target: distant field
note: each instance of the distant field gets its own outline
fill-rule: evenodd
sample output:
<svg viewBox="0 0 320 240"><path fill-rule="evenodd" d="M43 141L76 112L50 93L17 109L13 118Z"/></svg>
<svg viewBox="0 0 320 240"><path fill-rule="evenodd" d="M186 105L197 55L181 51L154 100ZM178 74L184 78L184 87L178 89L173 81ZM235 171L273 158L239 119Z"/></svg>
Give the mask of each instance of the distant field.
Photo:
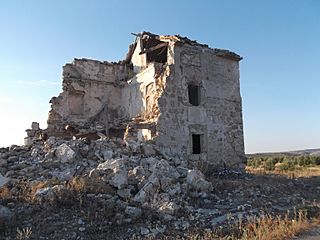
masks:
<svg viewBox="0 0 320 240"><path fill-rule="evenodd" d="M259 154L254 154L248 155L247 164L246 170L251 173L262 174L277 174L286 175L292 177L305 177L320 176L320 156L317 154L307 154L300 151L299 153L303 155L297 155L297 152L283 153Z"/></svg>

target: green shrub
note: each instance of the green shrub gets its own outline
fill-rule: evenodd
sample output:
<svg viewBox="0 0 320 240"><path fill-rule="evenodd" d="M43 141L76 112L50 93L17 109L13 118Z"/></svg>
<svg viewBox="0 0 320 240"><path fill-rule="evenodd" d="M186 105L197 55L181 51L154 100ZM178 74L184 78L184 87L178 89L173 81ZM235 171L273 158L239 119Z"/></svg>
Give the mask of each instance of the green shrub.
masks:
<svg viewBox="0 0 320 240"><path fill-rule="evenodd" d="M283 165L280 165L280 170L285 171L291 170L290 171L295 169L295 166L293 161L286 161L281 164Z"/></svg>
<svg viewBox="0 0 320 240"><path fill-rule="evenodd" d="M259 168L261 167L268 171L270 171L275 170L275 166L277 163L281 163L281 167L279 168L284 168L281 170L292 170L297 166L305 167L316 166L320 165L320 156L294 156L286 155L288 156L283 155L277 156L279 155L273 155L275 156L270 155L269 157L253 157L248 158L247 162L247 166L249 166L255 168Z"/></svg>
<svg viewBox="0 0 320 240"><path fill-rule="evenodd" d="M273 171L275 169L275 165L277 162L277 160L270 158L268 159L264 162L264 169L268 171Z"/></svg>
<svg viewBox="0 0 320 240"><path fill-rule="evenodd" d="M260 158L250 158L249 160L248 158L247 165L255 168L256 168L260 167L262 164L262 159Z"/></svg>
<svg viewBox="0 0 320 240"><path fill-rule="evenodd" d="M320 156L312 156L311 159L311 164L314 165L320 165Z"/></svg>

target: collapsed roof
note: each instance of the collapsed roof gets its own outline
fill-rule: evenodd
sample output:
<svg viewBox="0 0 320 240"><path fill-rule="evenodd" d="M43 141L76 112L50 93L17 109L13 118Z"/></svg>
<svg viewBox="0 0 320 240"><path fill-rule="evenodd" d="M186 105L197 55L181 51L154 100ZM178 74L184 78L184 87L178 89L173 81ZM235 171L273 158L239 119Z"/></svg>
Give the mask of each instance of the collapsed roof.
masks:
<svg viewBox="0 0 320 240"><path fill-rule="evenodd" d="M158 35L148 32L144 32L138 33L132 33L136 38L135 42L129 46L129 50L125 62L130 63L131 59L139 40L141 40L141 47L142 51L139 53L142 54L147 53L147 60L153 59L157 62L165 62L166 58L168 42L172 42L176 45L183 44L187 44L193 46L199 46L209 48L208 44L199 44L196 40L192 40L186 37L183 37L179 35ZM232 60L241 61L242 57L235 53L228 50L221 49L217 48L212 48L217 56L227 58Z"/></svg>

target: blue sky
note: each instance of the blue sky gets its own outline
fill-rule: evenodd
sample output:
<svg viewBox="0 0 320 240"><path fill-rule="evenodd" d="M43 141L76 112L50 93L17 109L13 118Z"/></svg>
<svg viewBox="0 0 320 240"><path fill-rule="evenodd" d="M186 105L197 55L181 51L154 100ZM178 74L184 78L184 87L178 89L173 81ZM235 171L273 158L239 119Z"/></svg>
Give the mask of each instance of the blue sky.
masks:
<svg viewBox="0 0 320 240"><path fill-rule="evenodd" d="M29 127L32 121L38 121L44 128L49 108L49 101L52 96L57 96L61 89L60 85L62 66L76 57L82 57L113 61L124 59L129 44L134 40L131 32L149 31L160 34L180 34L207 44L211 47L230 49L243 57L240 66L246 153L289 150L320 147L320 93L320 1L315 0L223 1L93 1L65 1L60 0L50 1L34 1L2 0L0 6L0 146L21 142L25 134L24 130Z"/></svg>

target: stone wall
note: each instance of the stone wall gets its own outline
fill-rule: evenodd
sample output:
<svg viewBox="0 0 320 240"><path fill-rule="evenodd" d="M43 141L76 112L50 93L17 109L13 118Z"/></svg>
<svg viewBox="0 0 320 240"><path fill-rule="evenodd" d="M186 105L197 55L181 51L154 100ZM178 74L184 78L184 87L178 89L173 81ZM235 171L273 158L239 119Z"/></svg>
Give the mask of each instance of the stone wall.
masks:
<svg viewBox="0 0 320 240"><path fill-rule="evenodd" d="M166 87L159 101L159 106L161 114L157 123L157 128L158 134L157 143L169 154L180 155L181 159L189 159L189 163L197 165L204 163L215 166L236 166L244 160L243 129L241 103L239 80L239 66L238 62L240 59L228 52L221 53L219 50L207 48L202 46L191 46L186 44L174 46L174 64L170 68L170 74L168 77ZM198 106L194 106L189 102L188 93L188 84L194 85L199 87L200 102ZM192 134L200 135L201 154L193 154L192 138Z"/></svg>

